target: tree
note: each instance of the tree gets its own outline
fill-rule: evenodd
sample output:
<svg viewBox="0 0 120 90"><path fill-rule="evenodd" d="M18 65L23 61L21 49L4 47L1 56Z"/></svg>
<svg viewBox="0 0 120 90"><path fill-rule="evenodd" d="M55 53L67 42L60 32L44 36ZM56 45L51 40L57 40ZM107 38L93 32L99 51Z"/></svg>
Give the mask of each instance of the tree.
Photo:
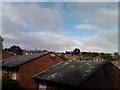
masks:
<svg viewBox="0 0 120 90"><path fill-rule="evenodd" d="M13 80L9 78L8 73L3 73L2 78L2 90L22 90L22 88L18 83L16 80Z"/></svg>
<svg viewBox="0 0 120 90"><path fill-rule="evenodd" d="M61 58L66 61L68 60L64 55L63 53L61 56Z"/></svg>
<svg viewBox="0 0 120 90"><path fill-rule="evenodd" d="M118 52L114 52L115 57L116 56L119 56L119 53Z"/></svg>
<svg viewBox="0 0 120 90"><path fill-rule="evenodd" d="M95 52L93 52L92 55L93 58L97 58L95 57L99 56L99 53Z"/></svg>
<svg viewBox="0 0 120 90"><path fill-rule="evenodd" d="M10 47L9 51L15 53L17 55L22 55L22 49L18 46L13 45L13 46Z"/></svg>
<svg viewBox="0 0 120 90"><path fill-rule="evenodd" d="M4 49L3 48L3 40L4 40L0 35L0 50Z"/></svg>
<svg viewBox="0 0 120 90"><path fill-rule="evenodd" d="M66 54L70 54L71 52L70 51L66 51Z"/></svg>
<svg viewBox="0 0 120 90"><path fill-rule="evenodd" d="M113 60L113 56L112 58L111 54L107 53L100 53L102 59L103 58L105 60Z"/></svg>
<svg viewBox="0 0 120 90"><path fill-rule="evenodd" d="M73 54L76 55L80 55L80 49L76 48L73 50Z"/></svg>

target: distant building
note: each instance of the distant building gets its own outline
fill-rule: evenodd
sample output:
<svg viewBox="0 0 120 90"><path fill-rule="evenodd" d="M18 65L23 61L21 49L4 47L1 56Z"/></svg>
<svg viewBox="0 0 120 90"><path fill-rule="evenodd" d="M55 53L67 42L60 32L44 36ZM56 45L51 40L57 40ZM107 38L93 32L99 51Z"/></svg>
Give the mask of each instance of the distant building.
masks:
<svg viewBox="0 0 120 90"><path fill-rule="evenodd" d="M69 59L70 60L77 60L79 57L79 55L75 55L71 53L69 54L65 54L65 57Z"/></svg>
<svg viewBox="0 0 120 90"><path fill-rule="evenodd" d="M61 57L63 54L65 58L69 60L77 60L81 57L79 55L75 55L70 52L71 53L59 53L57 52L56 54Z"/></svg>
<svg viewBox="0 0 120 90"><path fill-rule="evenodd" d="M2 77L2 62L8 58L13 56L15 55L11 53L6 51L2 51L2 53L0 53L0 80Z"/></svg>
<svg viewBox="0 0 120 90"><path fill-rule="evenodd" d="M120 90L120 70L116 67L110 62L108 61L76 61L72 60L74 61L65 61L60 63L44 72L40 73L34 77L34 78L38 84L37 83L38 90L79 90L77 89L82 90L85 88L100 88L100 90L103 88L109 88L107 89L115 88L119 90Z"/></svg>
<svg viewBox="0 0 120 90"><path fill-rule="evenodd" d="M23 55L25 55L37 53L43 53L44 52L45 53L50 51L44 50L39 50L35 49L37 50L23 50Z"/></svg>
<svg viewBox="0 0 120 90"><path fill-rule="evenodd" d="M2 70L3 68L3 73L8 73L9 77L14 80L17 80L20 86L25 89L33 89L37 88L37 83L34 81L33 76L40 72L41 72L60 62L63 61L61 58L54 53L52 52L41 52L43 53L38 53L26 55L17 55L13 57L7 58L2 65L3 66Z"/></svg>
<svg viewBox="0 0 120 90"><path fill-rule="evenodd" d="M2 51L2 55L1 53L2 57L2 60L6 60L4 59L14 56L14 54L6 51Z"/></svg>
<svg viewBox="0 0 120 90"><path fill-rule="evenodd" d="M118 67L119 70L120 68L120 60L113 60L115 61L110 61L117 67Z"/></svg>

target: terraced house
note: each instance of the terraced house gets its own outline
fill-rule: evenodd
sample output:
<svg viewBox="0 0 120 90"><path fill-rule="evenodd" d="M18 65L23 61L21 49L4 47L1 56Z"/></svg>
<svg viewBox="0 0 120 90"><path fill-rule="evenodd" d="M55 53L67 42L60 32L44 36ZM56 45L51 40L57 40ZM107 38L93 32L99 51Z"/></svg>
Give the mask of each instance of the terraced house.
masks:
<svg viewBox="0 0 120 90"><path fill-rule="evenodd" d="M41 72L60 62L63 61L61 58L54 53L52 52L41 52L43 53L38 53L26 55L18 55L8 58L5 60L4 61L2 65L3 66L2 70L3 68L3 73L8 73L10 78L14 80L17 80L20 86L25 89L30 89L30 88L34 89L37 88L37 83L34 81L33 76L39 73L40 72Z"/></svg>
<svg viewBox="0 0 120 90"><path fill-rule="evenodd" d="M120 70L110 62L108 61L78 61L72 60L74 61L69 60L71 61L65 61L60 63L49 69L48 70L41 73L41 72L34 77L34 78L38 84L37 83L38 90L43 90L44 87L44 90L84 90L86 88L94 88L95 90L99 88L100 90L104 88L109 89L111 89L120 90Z"/></svg>

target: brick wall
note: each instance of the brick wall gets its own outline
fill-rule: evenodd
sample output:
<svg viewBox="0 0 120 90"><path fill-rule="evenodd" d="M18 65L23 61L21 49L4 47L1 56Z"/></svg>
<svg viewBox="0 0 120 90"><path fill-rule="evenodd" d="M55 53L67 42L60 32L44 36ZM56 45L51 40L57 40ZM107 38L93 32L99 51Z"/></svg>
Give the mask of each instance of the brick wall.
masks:
<svg viewBox="0 0 120 90"><path fill-rule="evenodd" d="M112 63L120 69L120 60L116 61L111 61Z"/></svg>
<svg viewBox="0 0 120 90"><path fill-rule="evenodd" d="M103 88L105 88L109 90L113 90L111 89L115 88L115 90L120 90L120 70L118 69L113 65L109 63L107 64L101 68L93 74L92 75L87 78L89 79L84 80L84 82L79 86L78 87L74 86L75 87L71 86L63 85L59 83L60 84L50 82L46 82L47 86L47 90L60 90L61 86L63 89L72 90L70 89L75 90L79 90L77 89L82 90L86 90L85 88L88 88L87 90L89 90L89 89L92 90L91 88L93 88L93 90L95 90L98 88L99 90L103 90ZM38 84L40 84L40 81L38 81Z"/></svg>
<svg viewBox="0 0 120 90"><path fill-rule="evenodd" d="M42 71L43 71L60 62L61 61L63 60L61 58L57 56L54 58L53 59L50 55L50 53L44 56L39 58L27 63L20 66L18 73L18 78L19 76L18 81L19 83L22 87L27 88L37 88L37 83L34 81L33 76L41 72Z"/></svg>
<svg viewBox="0 0 120 90"><path fill-rule="evenodd" d="M14 55L9 53L5 51L3 51L2 54L2 59L0 60L3 60L10 57L14 56Z"/></svg>
<svg viewBox="0 0 120 90"><path fill-rule="evenodd" d="M89 78L89 79L85 81L82 85L83 88L118 88L118 90L120 89L120 70L116 68L116 67L111 64L108 64L106 65L99 70Z"/></svg>

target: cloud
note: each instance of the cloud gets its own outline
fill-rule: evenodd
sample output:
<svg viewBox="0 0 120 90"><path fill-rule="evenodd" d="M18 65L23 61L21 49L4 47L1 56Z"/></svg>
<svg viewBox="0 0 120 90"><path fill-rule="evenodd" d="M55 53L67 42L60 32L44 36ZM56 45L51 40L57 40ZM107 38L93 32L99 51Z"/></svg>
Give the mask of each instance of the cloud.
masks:
<svg viewBox="0 0 120 90"><path fill-rule="evenodd" d="M83 0L3 0L3 2L83 2ZM119 2L119 0L84 0L84 2Z"/></svg>
<svg viewBox="0 0 120 90"><path fill-rule="evenodd" d="M97 51L104 52L113 52L118 51L118 47L117 49L118 45L118 32L116 31L112 31L114 30L109 31L109 34L108 31L104 30L100 31L95 35L95 36L88 38L83 41L84 44L88 51L89 50Z"/></svg>
<svg viewBox="0 0 120 90"><path fill-rule="evenodd" d="M75 29L82 30L94 30L98 27L96 25L88 24L79 24L81 25L77 25L76 24Z"/></svg>
<svg viewBox="0 0 120 90"><path fill-rule="evenodd" d="M118 3L112 2L99 2L101 3L96 2L90 3L92 2L81 2L77 3L68 3L68 5L66 7L68 8L68 12L65 13L68 13L69 16L75 19L77 19L77 21L84 23L92 23L96 24L99 28L103 28L107 25L113 25L117 27L117 25L118 17L117 19L118 13Z"/></svg>
<svg viewBox="0 0 120 90"><path fill-rule="evenodd" d="M114 16L118 15L118 13L117 9L112 9L103 8L99 9L99 11L105 14L109 15Z"/></svg>
<svg viewBox="0 0 120 90"><path fill-rule="evenodd" d="M116 31L112 31L112 30L108 33L107 31L103 30L101 31L100 31L94 36L92 36L88 38L80 38L82 37L75 39L77 38L72 38L68 36L61 34L57 33L39 32L20 33L19 34L18 36L12 36L14 37L9 36L9 35L5 37L5 41L4 42L6 46L10 46L14 44L16 45L20 45L22 48L27 49L37 49L35 48L42 49L46 49L54 51L63 51L70 50L72 51L75 47L80 48L81 51L102 52L110 52L108 53L114 52L118 50L118 32Z"/></svg>
<svg viewBox="0 0 120 90"><path fill-rule="evenodd" d="M59 35L57 34L59 29L60 29L61 20L62 20L61 14L60 10L56 9L57 8L53 9L41 7L39 4L33 3L4 3L3 6L3 11L2 16L1 16L3 20L2 21L2 26L4 41L4 47L8 47L14 44L20 45L24 48L29 49L40 48L52 50L62 50L59 48L65 48L67 45L69 48L69 40L71 43L70 39L69 39L64 36ZM65 37L65 41L64 39Z"/></svg>
<svg viewBox="0 0 120 90"><path fill-rule="evenodd" d="M113 25L117 27L118 21L118 17L117 19L118 15L118 10L116 9L111 10L113 9L100 8L102 9L99 9L99 14L102 16L98 16L97 23L99 27L103 27L107 25L111 25L112 26Z"/></svg>
<svg viewBox="0 0 120 90"><path fill-rule="evenodd" d="M3 15L15 22L16 22L28 28L30 28L36 30L36 29L39 30L48 30L53 31L53 32L58 30L58 27L60 27L61 21L62 20L61 13L60 14L59 10L46 8L40 7L39 4L33 3L28 3L26 4L22 3L16 4L18 3L13 4L15 3L4 3L3 6Z"/></svg>
<svg viewBox="0 0 120 90"><path fill-rule="evenodd" d="M88 3L78 3L78 5L74 3L71 3L75 5L70 5L70 3L67 3L66 7L66 11L65 11L60 3L58 7L57 8L58 2L55 7L50 8L41 6L41 4L37 3L4 3L3 6L3 16L2 14L3 22L2 20L3 25L2 27L3 31L4 43L4 47L9 47L14 44L19 45L23 48L26 49L37 49L35 48L42 49L46 49L56 51L61 51L72 50L77 47L81 49L81 51L91 51L108 52L112 52L117 51L118 40L116 28L117 20L116 15L117 17L116 9L107 9L104 7L102 7L102 4L96 3L97 4L93 3L92 4ZM69 18L74 18L72 19L79 21L78 26L76 23L76 26L73 25L74 28L80 30L89 30L98 29L98 30L95 34L91 36L79 37L79 35L75 36L70 36L64 32L67 31L61 26L64 25L63 18L64 20L64 15L69 16ZM112 30L104 29L102 28L107 25L113 25L113 26ZM69 22L65 22L68 23L69 26Z"/></svg>
<svg viewBox="0 0 120 90"><path fill-rule="evenodd" d="M19 23L15 22L8 18L4 16L2 16L2 25L3 35L9 34L10 35L17 35L17 32L25 28Z"/></svg>
<svg viewBox="0 0 120 90"><path fill-rule="evenodd" d="M45 49L57 51L63 51L68 49L69 47L69 49L74 45L75 45L74 41L71 39L61 34L61 35L56 33L40 32L31 32L27 33L19 33L19 36L13 37L11 38L8 36L5 37L5 42L3 43L9 43L10 45L13 44L17 44L25 48L26 49L34 49L36 48L41 49Z"/></svg>

